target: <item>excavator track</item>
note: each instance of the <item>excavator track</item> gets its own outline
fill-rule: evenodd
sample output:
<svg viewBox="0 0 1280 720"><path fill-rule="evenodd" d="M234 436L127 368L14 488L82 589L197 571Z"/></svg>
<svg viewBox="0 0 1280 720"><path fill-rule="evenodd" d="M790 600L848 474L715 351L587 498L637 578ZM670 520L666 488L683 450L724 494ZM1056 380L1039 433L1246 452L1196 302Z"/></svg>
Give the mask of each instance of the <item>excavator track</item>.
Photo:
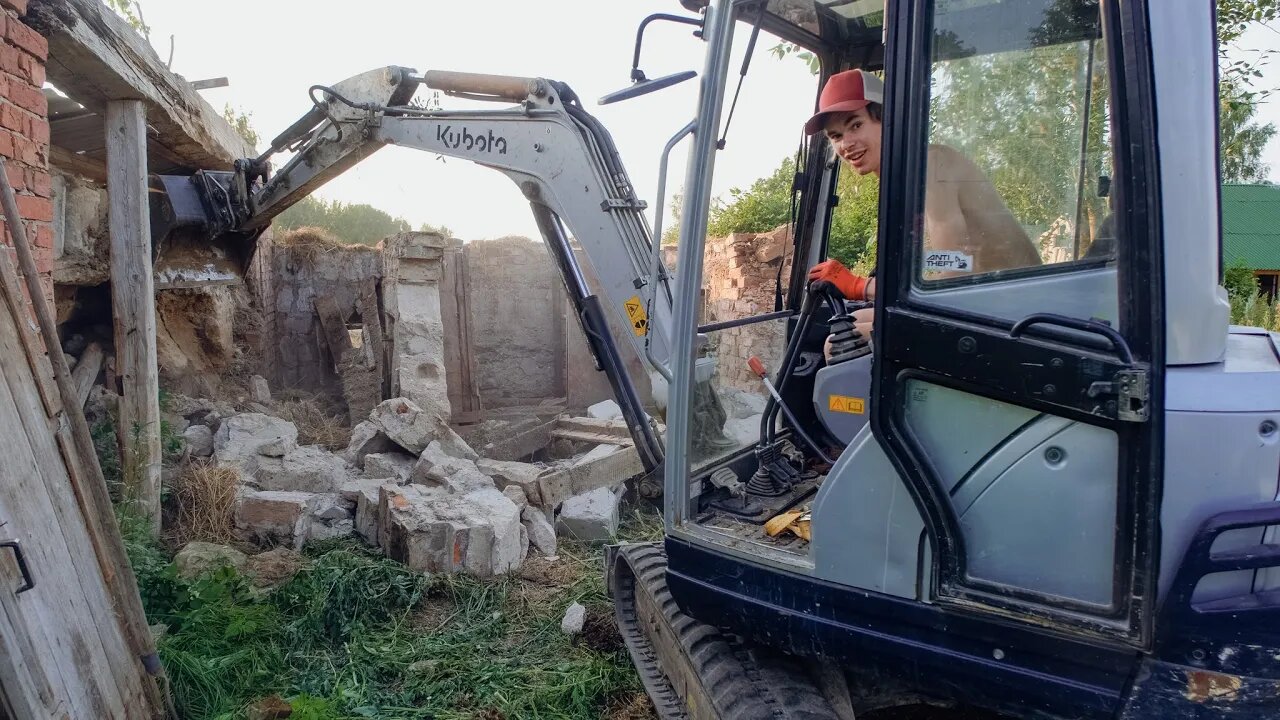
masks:
<svg viewBox="0 0 1280 720"><path fill-rule="evenodd" d="M609 569L618 625L633 661L661 719L672 720L840 720L840 715L833 709L799 661L776 651L756 646L681 613L666 584L666 556L659 542L619 546Z"/></svg>

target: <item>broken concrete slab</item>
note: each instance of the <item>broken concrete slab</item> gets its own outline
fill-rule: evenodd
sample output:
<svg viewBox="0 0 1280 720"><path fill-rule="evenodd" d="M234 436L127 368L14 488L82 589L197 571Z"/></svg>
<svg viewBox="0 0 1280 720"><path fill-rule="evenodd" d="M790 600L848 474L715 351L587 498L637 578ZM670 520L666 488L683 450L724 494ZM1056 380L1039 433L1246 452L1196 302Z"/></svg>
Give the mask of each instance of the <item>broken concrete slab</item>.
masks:
<svg viewBox="0 0 1280 720"><path fill-rule="evenodd" d="M243 413L225 419L214 436L214 452L218 464L243 465L255 455L281 457L297 446L297 429L293 424L282 419L258 413Z"/></svg>
<svg viewBox="0 0 1280 720"><path fill-rule="evenodd" d="M376 423L367 420L359 423L353 428L352 437L347 449L343 452L343 456L346 461L357 467L363 467L366 457L370 454L398 451L399 447L386 435Z"/></svg>
<svg viewBox="0 0 1280 720"><path fill-rule="evenodd" d="M246 483L259 490L300 491L319 493L336 492L350 477L350 469L341 457L315 446L305 446L292 449L282 457L255 456L246 462L244 468Z"/></svg>
<svg viewBox="0 0 1280 720"><path fill-rule="evenodd" d="M346 481L339 490L339 495L349 507L355 508L361 493L367 489L373 489L375 500L377 495L377 489L383 485L401 485L406 484L393 476L383 478L357 478Z"/></svg>
<svg viewBox="0 0 1280 720"><path fill-rule="evenodd" d="M498 490L492 488L477 490L461 495L451 495L439 489L408 485L403 487L384 486L381 490L379 509L379 543L389 557L404 563L412 570L440 573L466 572L481 577L505 574L518 568L522 561L520 510Z"/></svg>
<svg viewBox="0 0 1280 720"><path fill-rule="evenodd" d="M204 425L193 425L182 431L184 443L191 455L195 457L210 457L214 451L214 435L212 430Z"/></svg>
<svg viewBox="0 0 1280 720"><path fill-rule="evenodd" d="M356 498L356 508L354 524L354 531L370 545L379 547L379 506L381 491L384 484L375 485L364 485L359 488ZM396 487L392 483L391 487Z"/></svg>
<svg viewBox="0 0 1280 720"><path fill-rule="evenodd" d="M553 430L557 427L557 420L552 419L538 423L518 432L514 431L508 438L491 440L480 447L480 452L484 457L498 460L517 461L545 448L551 442Z"/></svg>
<svg viewBox="0 0 1280 720"><path fill-rule="evenodd" d="M535 505L542 505L538 478L547 471L546 468L527 463L480 458L475 462L478 470L493 479L495 486L502 490L510 486L515 486L521 489L529 503Z"/></svg>
<svg viewBox="0 0 1280 720"><path fill-rule="evenodd" d="M238 570L244 567L247 557L244 553L228 546L205 542L193 541L184 546L174 557L174 563L180 578L192 579L212 569L223 566L231 566Z"/></svg>
<svg viewBox="0 0 1280 720"><path fill-rule="evenodd" d="M530 505L523 489L516 485L510 485L501 489L504 496L505 496L522 509Z"/></svg>
<svg viewBox="0 0 1280 720"><path fill-rule="evenodd" d="M432 413L444 418L451 418L452 410L448 394L444 324L440 285L443 274L443 252L449 241L437 233L399 233L384 240L384 266L383 299L388 320L385 324L391 331L390 392L410 398Z"/></svg>
<svg viewBox="0 0 1280 720"><path fill-rule="evenodd" d="M605 400L588 407L588 415L593 418L603 419L607 420L612 419L620 419L624 417L620 406L613 400Z"/></svg>
<svg viewBox="0 0 1280 720"><path fill-rule="evenodd" d="M496 488L495 483L489 476L480 471L471 459L454 455L446 445L439 441L432 441L423 451L409 478L409 482L426 486L443 488L454 494L464 493L475 489Z"/></svg>
<svg viewBox="0 0 1280 720"><path fill-rule="evenodd" d="M564 467L540 477L538 482L542 507L553 508L573 496L583 494L598 488L617 488L628 480L643 473L643 465L634 449L629 447L600 446L580 458L572 465Z"/></svg>
<svg viewBox="0 0 1280 720"><path fill-rule="evenodd" d="M400 397L382 401L370 415L370 420L395 443L412 453L419 454L433 441L438 441L454 456L475 460L479 456L452 429L441 416L423 409L416 403L406 398Z"/></svg>
<svg viewBox="0 0 1280 720"><path fill-rule="evenodd" d="M717 390L729 420L739 420L754 417L758 419L763 413L768 400L765 396L729 387L722 387Z"/></svg>
<svg viewBox="0 0 1280 720"><path fill-rule="evenodd" d="M234 510L234 524L241 537L260 545L274 546L281 545L299 550L306 541L309 505L315 496L311 493L291 491L249 491L237 498Z"/></svg>
<svg viewBox="0 0 1280 720"><path fill-rule="evenodd" d="M612 539L617 533L619 522L619 496L608 487L601 487L589 492L574 496L565 501L558 518L556 527L559 534L585 541L606 541Z"/></svg>
<svg viewBox="0 0 1280 720"><path fill-rule="evenodd" d="M557 540L555 529L542 511L532 506L527 506L522 509L521 516L522 523L527 530L531 544L544 556L550 557L555 555L557 551Z"/></svg>
<svg viewBox="0 0 1280 720"><path fill-rule="evenodd" d="M271 393L266 379L258 375L252 375L249 380L250 399L256 402L265 405L269 405L272 401Z"/></svg>
<svg viewBox="0 0 1280 720"><path fill-rule="evenodd" d="M418 459L403 452L370 453L364 457L364 476L371 478L382 478L395 477L400 479L402 483L407 481L411 474Z"/></svg>

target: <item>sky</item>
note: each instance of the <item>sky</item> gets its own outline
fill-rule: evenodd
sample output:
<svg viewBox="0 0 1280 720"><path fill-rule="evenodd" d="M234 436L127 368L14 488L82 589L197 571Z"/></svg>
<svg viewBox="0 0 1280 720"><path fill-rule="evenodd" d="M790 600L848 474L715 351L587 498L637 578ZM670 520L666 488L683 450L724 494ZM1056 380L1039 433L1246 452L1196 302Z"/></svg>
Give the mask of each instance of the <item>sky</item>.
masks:
<svg viewBox="0 0 1280 720"><path fill-rule="evenodd" d="M262 138L272 138L308 110L307 87L330 83L385 65L550 78L568 83L611 134L640 197L654 206L660 153L667 140L694 116L697 79L636 99L602 107L595 100L628 84L637 24L654 12L686 14L676 0L496 0L464 2L433 0L221 0L213 5L185 0L142 0L142 10L161 58L168 57L170 34L174 39L173 70L191 80L227 76L230 86L200 92L219 111L228 103L251 116L252 124ZM464 241L514 235L537 237L536 225L515 185L502 174L464 161L401 148L384 148L315 192L322 199L369 204L417 225L444 225ZM760 40L731 125L726 149L718 156L713 193L725 197L730 187L744 187L773 171L800 144L800 127L813 104L817 84L803 63L793 57L779 62L768 54L775 38ZM640 68L651 78L686 70L702 71L705 43L691 35L691 27L656 21L647 30ZM669 194L680 191L686 169L687 139L672 154L667 182ZM1280 48L1280 31L1258 26L1242 38L1246 49ZM1264 154L1272 182L1280 182L1280 138L1273 139ZM1265 65L1261 87L1280 87L1280 59ZM1280 96L1259 110L1259 118L1280 125ZM736 71L748 31L738 33L732 68ZM444 108L478 107L443 96Z"/></svg>

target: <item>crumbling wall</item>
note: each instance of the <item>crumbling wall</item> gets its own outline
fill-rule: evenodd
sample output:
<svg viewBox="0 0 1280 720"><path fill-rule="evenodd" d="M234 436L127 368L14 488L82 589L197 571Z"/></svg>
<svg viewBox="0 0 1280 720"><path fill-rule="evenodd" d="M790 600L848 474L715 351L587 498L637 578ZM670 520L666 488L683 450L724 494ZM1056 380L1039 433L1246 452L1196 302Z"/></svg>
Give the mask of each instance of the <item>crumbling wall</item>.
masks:
<svg viewBox="0 0 1280 720"><path fill-rule="evenodd" d="M16 201L47 299L53 302L53 232L52 179L48 165L50 134L47 101L42 92L48 49L47 40L24 23L27 6L26 0L0 0L0 9L3 13L3 39L0 43L0 68L3 72L3 81L0 85L0 155L5 158L8 179L17 195ZM13 246L6 226L3 230L3 245Z"/></svg>
<svg viewBox="0 0 1280 720"><path fill-rule="evenodd" d="M329 351L313 304L317 295L332 299L345 320L358 316L357 301L364 280L382 276L382 255L372 246L343 246L291 232L259 247L260 264L248 274L264 311L264 335L267 344L263 369L274 388L303 390L315 392L337 392L341 387L336 360Z"/></svg>
<svg viewBox="0 0 1280 720"><path fill-rule="evenodd" d="M565 397L564 329L565 289L543 243L520 237L508 237L502 239L473 241L464 246L469 269L470 286L467 301L470 313L473 347L482 404L486 408L533 405L544 399Z"/></svg>
<svg viewBox="0 0 1280 720"><path fill-rule="evenodd" d="M783 252L789 241L788 228L784 226L768 233L736 233L724 238L708 239L704 256L703 286L705 297L702 322L707 323L738 319L773 311L778 264L783 262L782 275L784 296L792 259ZM718 358L718 374L720 385L750 392L759 392L760 381L748 368L749 357L756 356L771 370L777 368L785 347L785 326L782 321L767 321L711 333L710 340Z"/></svg>

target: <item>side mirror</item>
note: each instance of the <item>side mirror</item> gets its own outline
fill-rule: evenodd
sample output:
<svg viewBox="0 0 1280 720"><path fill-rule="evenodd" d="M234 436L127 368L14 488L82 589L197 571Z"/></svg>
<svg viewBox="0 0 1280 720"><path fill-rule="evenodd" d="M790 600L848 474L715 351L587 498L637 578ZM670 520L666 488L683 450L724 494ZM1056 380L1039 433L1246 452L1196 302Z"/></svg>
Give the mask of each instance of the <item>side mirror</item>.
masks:
<svg viewBox="0 0 1280 720"><path fill-rule="evenodd" d="M669 75L659 78L638 80L630 86L603 96L597 101L601 106L637 97L678 84L697 76L696 71L689 70Z"/></svg>

